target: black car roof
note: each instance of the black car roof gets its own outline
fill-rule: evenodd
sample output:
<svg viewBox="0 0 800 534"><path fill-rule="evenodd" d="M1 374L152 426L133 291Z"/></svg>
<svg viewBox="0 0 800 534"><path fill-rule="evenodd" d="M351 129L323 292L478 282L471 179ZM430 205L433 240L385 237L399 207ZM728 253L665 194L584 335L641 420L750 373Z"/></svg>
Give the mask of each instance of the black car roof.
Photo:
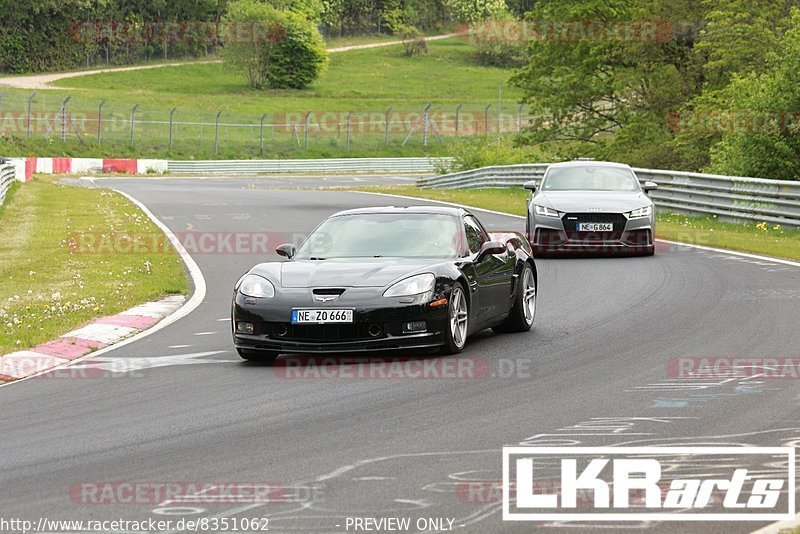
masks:
<svg viewBox="0 0 800 534"><path fill-rule="evenodd" d="M462 208L446 206L432 206L410 206L406 207L396 206L369 207L352 209L339 212L332 217L350 215L383 214L398 214L405 213L424 214L447 215L459 217L470 212Z"/></svg>

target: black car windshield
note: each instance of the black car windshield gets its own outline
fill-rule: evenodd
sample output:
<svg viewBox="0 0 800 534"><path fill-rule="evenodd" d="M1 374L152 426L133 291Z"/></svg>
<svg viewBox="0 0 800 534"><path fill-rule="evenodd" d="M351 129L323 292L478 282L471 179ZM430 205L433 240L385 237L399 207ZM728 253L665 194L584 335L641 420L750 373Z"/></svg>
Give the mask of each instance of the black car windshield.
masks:
<svg viewBox="0 0 800 534"><path fill-rule="evenodd" d="M554 168L549 170L542 186L542 190L549 191L585 190L594 191L626 191L631 192L641 190L634 174L630 170L613 167L586 166L584 167L572 167Z"/></svg>
<svg viewBox="0 0 800 534"><path fill-rule="evenodd" d="M371 258L375 257L432 258L450 258L459 256L460 230L459 219L449 215L410 213L373 213L338 216L328 219L313 232L296 253L295 258L302 260L320 260L336 258Z"/></svg>

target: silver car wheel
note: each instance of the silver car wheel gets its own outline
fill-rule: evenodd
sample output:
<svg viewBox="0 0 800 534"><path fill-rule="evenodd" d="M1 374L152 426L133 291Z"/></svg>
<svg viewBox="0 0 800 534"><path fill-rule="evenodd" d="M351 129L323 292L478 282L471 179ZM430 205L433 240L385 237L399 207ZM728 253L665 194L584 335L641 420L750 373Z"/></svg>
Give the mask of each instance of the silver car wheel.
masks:
<svg viewBox="0 0 800 534"><path fill-rule="evenodd" d="M523 283L523 306L526 323L530 325L534 320L536 308L536 285L532 271L526 268L524 272Z"/></svg>
<svg viewBox="0 0 800 534"><path fill-rule="evenodd" d="M461 288L457 285L452 292L449 313L451 334L453 342L458 349L462 348L465 343L467 335L468 319L468 313L466 299Z"/></svg>

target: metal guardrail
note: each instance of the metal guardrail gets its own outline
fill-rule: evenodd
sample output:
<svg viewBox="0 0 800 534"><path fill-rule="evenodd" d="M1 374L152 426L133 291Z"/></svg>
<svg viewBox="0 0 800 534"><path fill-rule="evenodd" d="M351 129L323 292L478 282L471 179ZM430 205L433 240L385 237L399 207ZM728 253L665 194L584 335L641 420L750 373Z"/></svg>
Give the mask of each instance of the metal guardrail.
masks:
<svg viewBox="0 0 800 534"><path fill-rule="evenodd" d="M641 182L652 181L660 186L649 194L657 207L680 213L715 215L722 219L758 221L800 227L800 182L736 177L697 173L633 168ZM525 164L521 165L495 166L417 180L417 185L422 188L450 189L457 188L495 188L518 187L527 181L541 179L548 164Z"/></svg>
<svg viewBox="0 0 800 534"><path fill-rule="evenodd" d="M2 159L0 159L0 207L4 202L9 189L16 179L15 167L9 163Z"/></svg>
<svg viewBox="0 0 800 534"><path fill-rule="evenodd" d="M288 174L305 173L317 174L326 173L338 174L343 173L395 173L430 174L434 173L438 162L445 166L451 158L354 158L291 160L228 160L206 161L169 161L167 169L172 174L215 174L246 175L284 173Z"/></svg>

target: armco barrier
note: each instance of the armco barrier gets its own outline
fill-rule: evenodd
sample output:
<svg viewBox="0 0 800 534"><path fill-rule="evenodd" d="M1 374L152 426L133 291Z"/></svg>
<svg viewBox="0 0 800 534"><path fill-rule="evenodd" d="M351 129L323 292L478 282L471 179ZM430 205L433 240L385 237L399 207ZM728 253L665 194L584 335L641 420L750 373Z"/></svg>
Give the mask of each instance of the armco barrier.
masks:
<svg viewBox="0 0 800 534"><path fill-rule="evenodd" d="M434 173L437 163L447 164L451 158L421 158L353 158L290 160L230 160L208 161L169 161L167 167L170 174L216 174L239 175L274 174L284 173L288 174L305 173L315 174L330 173L394 173L429 174Z"/></svg>
<svg viewBox="0 0 800 534"><path fill-rule="evenodd" d="M696 173L634 168L640 182L651 181L659 185L658 189L649 193L656 206L680 213L715 215L723 219L761 221L778 224L800 227L800 182L736 177ZM541 179L548 164L524 164L518 165L485 167L473 170L421 179L417 183L418 187L443 189L464 188L493 188L520 187L526 181Z"/></svg>
<svg viewBox="0 0 800 534"><path fill-rule="evenodd" d="M16 169L12 162L0 159L0 206L4 203L7 193L13 182L17 180L16 173Z"/></svg>

